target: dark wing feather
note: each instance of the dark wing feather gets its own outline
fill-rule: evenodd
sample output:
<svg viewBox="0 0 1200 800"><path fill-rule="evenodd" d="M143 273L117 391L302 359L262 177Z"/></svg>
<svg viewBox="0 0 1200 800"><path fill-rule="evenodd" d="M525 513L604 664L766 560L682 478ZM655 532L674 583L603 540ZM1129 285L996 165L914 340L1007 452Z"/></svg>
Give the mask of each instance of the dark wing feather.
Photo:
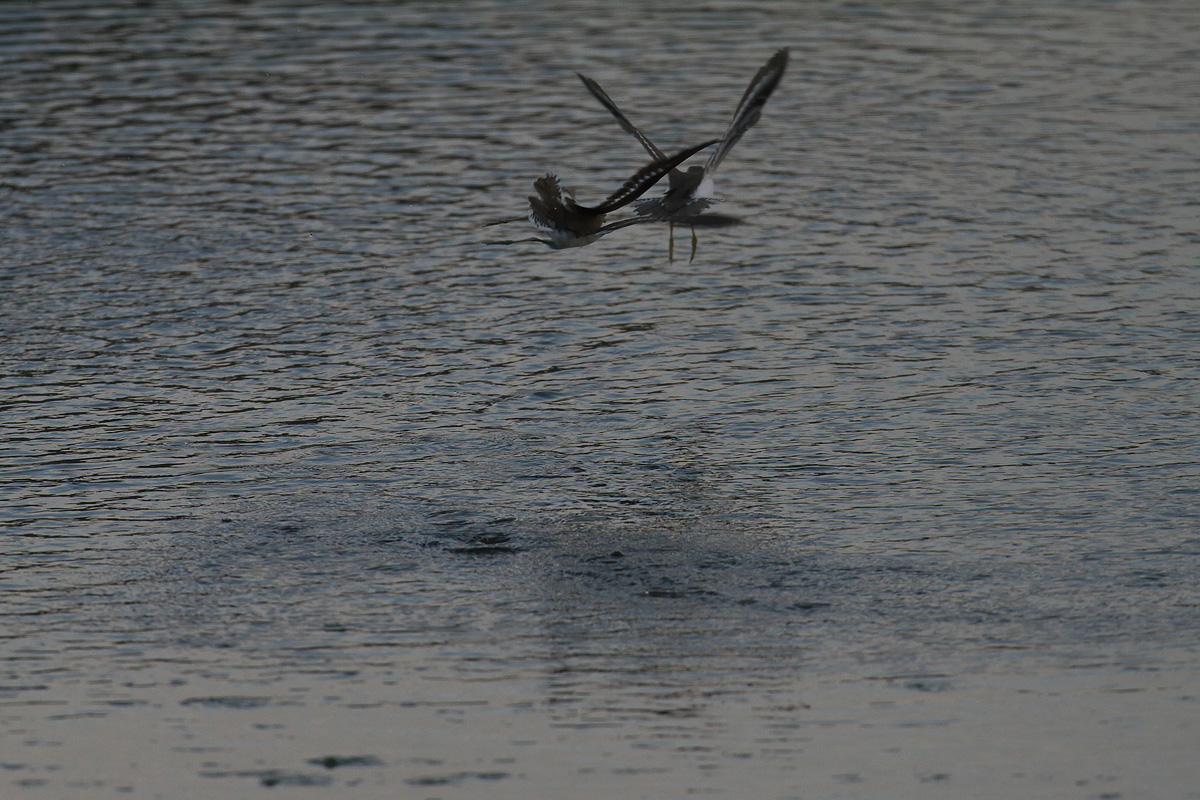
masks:
<svg viewBox="0 0 1200 800"><path fill-rule="evenodd" d="M528 221L526 216L521 216L519 217L514 217L506 218L485 223L482 223L481 227L489 227L512 223Z"/></svg>
<svg viewBox="0 0 1200 800"><path fill-rule="evenodd" d="M552 173L549 173L535 180L534 187L542 201L554 205L563 205L565 196L570 196L570 190L563 187L558 177Z"/></svg>
<svg viewBox="0 0 1200 800"><path fill-rule="evenodd" d="M534 186L537 196L532 195L528 198L530 206L529 220L539 227L546 228L554 228L556 224L555 218L562 215L564 188L556 175L548 174L534 181ZM560 211L557 216L556 210Z"/></svg>
<svg viewBox="0 0 1200 800"><path fill-rule="evenodd" d="M716 143L721 140L712 140L685 150L671 157L653 162L641 169L625 182L623 186L597 207L578 207L581 211L599 214L608 213L624 206L641 196L673 169L698 152Z"/></svg>
<svg viewBox="0 0 1200 800"><path fill-rule="evenodd" d="M667 157L642 131L632 124L601 86L594 80L578 72L578 76L589 91L616 119L624 131L635 137L652 157L656 160L661 160Z"/></svg>
<svg viewBox="0 0 1200 800"><path fill-rule="evenodd" d="M630 217L603 226L594 234L597 238L615 231L633 225L653 221L649 219L641 217Z"/></svg>
<svg viewBox="0 0 1200 800"><path fill-rule="evenodd" d="M788 62L789 50L785 48L776 52L756 74L750 83L737 107L725 135L705 166L704 173L711 174L748 129L757 123L761 115L761 110L783 77Z"/></svg>

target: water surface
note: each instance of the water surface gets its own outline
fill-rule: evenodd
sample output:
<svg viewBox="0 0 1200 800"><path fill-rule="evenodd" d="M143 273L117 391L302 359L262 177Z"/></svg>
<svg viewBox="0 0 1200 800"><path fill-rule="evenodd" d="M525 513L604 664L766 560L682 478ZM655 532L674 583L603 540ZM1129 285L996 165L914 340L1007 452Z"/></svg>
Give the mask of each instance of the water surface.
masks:
<svg viewBox="0 0 1200 800"><path fill-rule="evenodd" d="M1190 3L1024 4L678 4L647 11L636 4L188 5L176 8L58 3L0 8L0 404L3 535L0 668L0 776L12 797L246 797L291 786L332 796L399 797L760 797L1197 797L1197 634L1200 629L1200 290L1197 283L1200 15ZM748 219L740 228L701 231L697 260L668 262L666 229L635 226L575 252L492 244L481 222L521 213L533 178L556 170L584 201L602 198L644 162L644 154L584 92L573 72L590 73L668 151L719 135L753 71L783 45L793 56L781 89L717 175L723 211Z"/></svg>

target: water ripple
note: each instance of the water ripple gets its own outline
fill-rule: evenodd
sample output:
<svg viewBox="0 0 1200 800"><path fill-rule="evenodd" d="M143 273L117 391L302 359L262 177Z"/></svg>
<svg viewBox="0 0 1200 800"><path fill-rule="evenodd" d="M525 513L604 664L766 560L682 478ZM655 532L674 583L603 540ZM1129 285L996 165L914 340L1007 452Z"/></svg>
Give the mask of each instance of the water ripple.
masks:
<svg viewBox="0 0 1200 800"><path fill-rule="evenodd" d="M601 691L579 675L636 675L651 662L698 674L778 679L778 670L942 657L985 662L1001 651L1103 659L1116 652L1148 659L1194 637L1200 450L1200 290L1197 283L1198 16L1191 6L904 3L880 9L825 2L767 9L756 3L454 4L129 7L57 2L0 9L0 299L0 524L6 532L6 669L31 685L58 670L135 669L160 655L193 670L367 669L381 654L437 675L541 678L556 663L563 697ZM481 222L520 213L533 178L554 169L585 198L605 194L645 157L580 88L573 71L592 73L667 150L720 131L752 72L775 46L792 47L792 68L758 124L721 168L722 210L748 218L742 227L700 231L696 262L666 261L667 231L640 225L572 253L487 245ZM218 686L190 697L241 696Z"/></svg>

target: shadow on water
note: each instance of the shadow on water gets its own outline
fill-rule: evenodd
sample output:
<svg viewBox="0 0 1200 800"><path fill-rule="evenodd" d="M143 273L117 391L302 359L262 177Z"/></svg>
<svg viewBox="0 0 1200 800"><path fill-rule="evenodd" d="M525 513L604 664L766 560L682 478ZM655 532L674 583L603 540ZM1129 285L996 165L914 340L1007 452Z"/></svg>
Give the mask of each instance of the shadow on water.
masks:
<svg viewBox="0 0 1200 800"><path fill-rule="evenodd" d="M889 673L919 670L921 664L954 663L961 669L980 669L1002 651L1024 652L1052 662L1129 657L1136 634L1127 627L1132 609L1169 639L1172 625L1186 633L1189 616L1171 600L1188 582L1188 565L1163 559L1132 571L1119 559L962 558L952 553L830 549L815 539L773 536L718 518L628 518L619 527L568 515L540 520L462 505L392 504L357 509L299 508L291 504L286 519L227 518L210 530L176 535L111 594L105 607L122 609L123 621L107 623L115 630L137 629L144 646L226 647L225 659L320 665L436 663L448 675L540 676L556 685L569 673L578 693L591 681L623 683L652 672L668 684L753 677L756 681L787 682L800 672L845 667Z"/></svg>

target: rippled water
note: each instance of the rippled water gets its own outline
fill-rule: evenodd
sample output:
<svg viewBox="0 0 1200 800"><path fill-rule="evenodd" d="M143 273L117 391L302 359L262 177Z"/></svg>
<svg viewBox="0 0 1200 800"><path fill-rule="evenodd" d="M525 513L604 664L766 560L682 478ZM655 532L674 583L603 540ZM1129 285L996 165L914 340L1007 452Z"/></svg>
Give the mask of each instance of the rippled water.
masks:
<svg viewBox="0 0 1200 800"><path fill-rule="evenodd" d="M795 3L635 4L135 5L54 3L0 5L0 500L0 779L5 797L242 797L289 785L353 797L1200 797L1195 757L1200 623L1200 166L1200 11L1191 3ZM586 201L603 197L645 161L641 151L588 96L572 73L588 72L668 151L720 134L753 71L780 46L793 51L785 82L717 176L723 211L747 218L740 228L701 231L696 261L666 260L667 230L635 226L577 251L494 245L482 222L521 213L533 178L554 169Z"/></svg>

